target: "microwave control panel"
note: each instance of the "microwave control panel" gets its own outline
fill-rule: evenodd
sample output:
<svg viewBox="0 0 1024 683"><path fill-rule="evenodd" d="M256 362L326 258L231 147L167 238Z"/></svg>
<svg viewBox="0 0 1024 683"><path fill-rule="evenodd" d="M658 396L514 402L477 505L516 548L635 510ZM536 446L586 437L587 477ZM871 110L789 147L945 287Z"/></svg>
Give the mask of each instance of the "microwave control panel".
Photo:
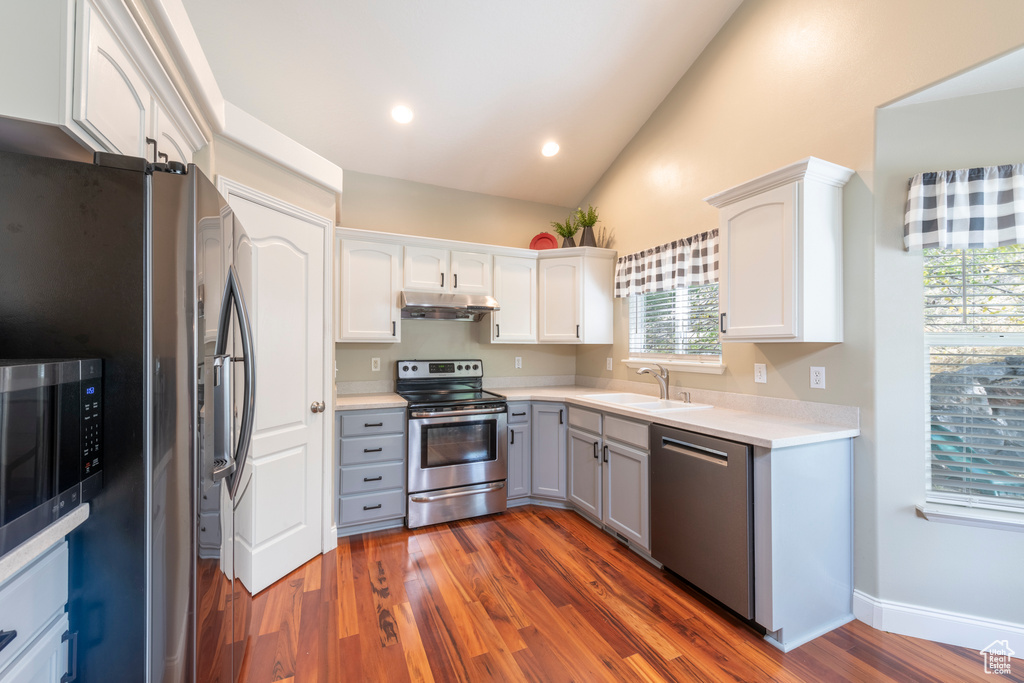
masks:
<svg viewBox="0 0 1024 683"><path fill-rule="evenodd" d="M102 407L103 403L101 378L83 380L81 389L82 411L82 496L83 502L90 500L101 486L101 477L97 475L102 471L103 453L103 420Z"/></svg>

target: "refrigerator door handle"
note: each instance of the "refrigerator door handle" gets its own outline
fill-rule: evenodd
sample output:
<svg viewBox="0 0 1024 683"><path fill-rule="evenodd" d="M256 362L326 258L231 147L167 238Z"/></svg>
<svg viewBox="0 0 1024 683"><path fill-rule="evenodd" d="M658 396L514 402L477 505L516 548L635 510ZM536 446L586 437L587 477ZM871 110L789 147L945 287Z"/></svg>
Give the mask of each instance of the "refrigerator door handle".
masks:
<svg viewBox="0 0 1024 683"><path fill-rule="evenodd" d="M229 268L221 307L215 355L220 356L225 353L230 332L230 320L232 303L240 324L244 378L244 402L236 449L232 459L230 451L226 455L228 459L227 469L241 474L250 450L254 423L255 399L255 362L253 333L236 268L232 264ZM230 487L230 497L234 499L242 482L241 476L235 476ZM230 425L231 404L228 404L228 421L223 424ZM222 445L218 440L217 447Z"/></svg>

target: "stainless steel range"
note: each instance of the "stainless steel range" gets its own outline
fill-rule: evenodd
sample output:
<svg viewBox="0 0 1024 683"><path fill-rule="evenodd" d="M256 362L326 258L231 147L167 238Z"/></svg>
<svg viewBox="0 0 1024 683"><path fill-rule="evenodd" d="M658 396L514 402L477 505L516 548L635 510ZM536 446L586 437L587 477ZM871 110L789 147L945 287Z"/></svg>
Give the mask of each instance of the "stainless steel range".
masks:
<svg viewBox="0 0 1024 683"><path fill-rule="evenodd" d="M505 397L482 389L482 361L478 360L405 360L397 362L397 392L408 401L408 501L406 523L411 528L504 511L507 506L507 406Z"/></svg>

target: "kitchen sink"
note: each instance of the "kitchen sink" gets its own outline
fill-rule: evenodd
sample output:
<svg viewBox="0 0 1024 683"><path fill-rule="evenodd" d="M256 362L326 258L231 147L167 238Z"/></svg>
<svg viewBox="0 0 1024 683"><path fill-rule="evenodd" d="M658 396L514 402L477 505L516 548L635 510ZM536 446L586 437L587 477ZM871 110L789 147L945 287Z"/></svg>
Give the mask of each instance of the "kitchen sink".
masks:
<svg viewBox="0 0 1024 683"><path fill-rule="evenodd" d="M644 411L657 412L671 410L684 410L710 408L710 404L690 403L678 400L657 399L651 396L628 393L611 393L609 394L599 394L580 396L582 398Z"/></svg>

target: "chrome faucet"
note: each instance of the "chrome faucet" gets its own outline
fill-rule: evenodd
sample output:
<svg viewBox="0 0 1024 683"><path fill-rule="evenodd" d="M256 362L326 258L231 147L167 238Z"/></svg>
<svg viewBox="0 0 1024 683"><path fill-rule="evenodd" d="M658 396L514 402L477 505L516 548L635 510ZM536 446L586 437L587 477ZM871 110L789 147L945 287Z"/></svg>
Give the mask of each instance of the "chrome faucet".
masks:
<svg viewBox="0 0 1024 683"><path fill-rule="evenodd" d="M647 374L651 374L658 381L660 388L660 399L668 399L668 386L667 382L668 378L668 370L660 365L654 364L658 371L648 367L641 367L637 372L638 375Z"/></svg>

